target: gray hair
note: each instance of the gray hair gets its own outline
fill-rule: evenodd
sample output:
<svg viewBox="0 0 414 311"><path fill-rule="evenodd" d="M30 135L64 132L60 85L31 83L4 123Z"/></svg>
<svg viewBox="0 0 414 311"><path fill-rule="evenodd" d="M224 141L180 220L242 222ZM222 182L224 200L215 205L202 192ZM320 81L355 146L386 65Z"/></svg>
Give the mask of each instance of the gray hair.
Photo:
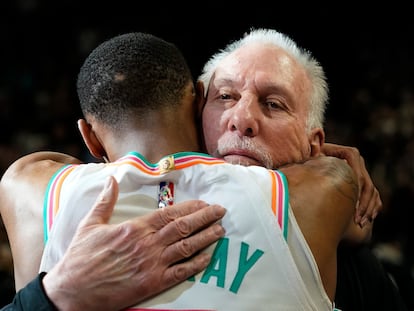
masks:
<svg viewBox="0 0 414 311"><path fill-rule="evenodd" d="M297 46L293 40L284 34L272 29L252 29L239 40L229 43L225 48L220 50L209 59L204 66L202 72L197 80L204 84L205 94L206 97L209 85L212 77L218 65L223 59L236 50L250 43L260 42L266 44L272 44L283 49L300 63L306 72L312 84L312 91L309 103L309 113L307 121L307 131L317 127L323 128L324 116L329 97L329 92L325 74L323 68L310 52Z"/></svg>

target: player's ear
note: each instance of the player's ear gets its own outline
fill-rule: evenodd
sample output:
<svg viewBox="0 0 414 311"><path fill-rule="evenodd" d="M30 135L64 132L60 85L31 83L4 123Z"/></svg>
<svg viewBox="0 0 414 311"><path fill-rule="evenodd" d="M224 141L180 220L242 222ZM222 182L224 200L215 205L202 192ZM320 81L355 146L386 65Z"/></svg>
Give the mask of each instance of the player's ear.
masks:
<svg viewBox="0 0 414 311"><path fill-rule="evenodd" d="M88 123L85 119L79 119L78 122L78 128L86 146L91 154L93 156L96 158L101 160L105 155L105 151L102 145L96 136L95 132L92 127L92 125Z"/></svg>
<svg viewBox="0 0 414 311"><path fill-rule="evenodd" d="M322 128L313 128L310 135L309 140L311 148L311 156L319 156L321 153L321 148L324 143L325 138L325 134Z"/></svg>

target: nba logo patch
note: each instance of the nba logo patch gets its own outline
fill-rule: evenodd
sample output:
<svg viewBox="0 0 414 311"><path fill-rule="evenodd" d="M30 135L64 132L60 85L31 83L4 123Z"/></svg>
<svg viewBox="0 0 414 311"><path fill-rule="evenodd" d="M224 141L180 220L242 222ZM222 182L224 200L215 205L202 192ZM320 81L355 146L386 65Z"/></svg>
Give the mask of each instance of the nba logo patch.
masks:
<svg viewBox="0 0 414 311"><path fill-rule="evenodd" d="M172 182L165 181L161 182L160 182L159 186L158 197L158 207L161 208L171 205L173 205L174 201L174 185Z"/></svg>

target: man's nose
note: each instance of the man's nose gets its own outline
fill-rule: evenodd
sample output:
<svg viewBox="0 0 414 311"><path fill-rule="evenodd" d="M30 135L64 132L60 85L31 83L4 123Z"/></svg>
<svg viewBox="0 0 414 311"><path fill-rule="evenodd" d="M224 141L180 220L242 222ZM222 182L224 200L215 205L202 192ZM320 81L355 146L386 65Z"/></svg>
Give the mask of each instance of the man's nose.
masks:
<svg viewBox="0 0 414 311"><path fill-rule="evenodd" d="M258 135L259 128L258 119L260 115L260 108L256 103L251 100L250 101L244 100L240 100L231 110L229 119L228 130L238 132L238 136L245 136L252 137Z"/></svg>

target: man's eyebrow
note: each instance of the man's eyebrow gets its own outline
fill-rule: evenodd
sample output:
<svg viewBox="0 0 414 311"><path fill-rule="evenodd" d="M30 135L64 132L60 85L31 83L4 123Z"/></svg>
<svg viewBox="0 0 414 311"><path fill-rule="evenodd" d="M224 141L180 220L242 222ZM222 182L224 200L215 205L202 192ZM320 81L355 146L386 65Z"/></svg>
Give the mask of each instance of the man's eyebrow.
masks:
<svg viewBox="0 0 414 311"><path fill-rule="evenodd" d="M216 78L214 81L214 85L230 85L228 84L233 85L235 83L234 79L232 79L224 77L225 78Z"/></svg>

